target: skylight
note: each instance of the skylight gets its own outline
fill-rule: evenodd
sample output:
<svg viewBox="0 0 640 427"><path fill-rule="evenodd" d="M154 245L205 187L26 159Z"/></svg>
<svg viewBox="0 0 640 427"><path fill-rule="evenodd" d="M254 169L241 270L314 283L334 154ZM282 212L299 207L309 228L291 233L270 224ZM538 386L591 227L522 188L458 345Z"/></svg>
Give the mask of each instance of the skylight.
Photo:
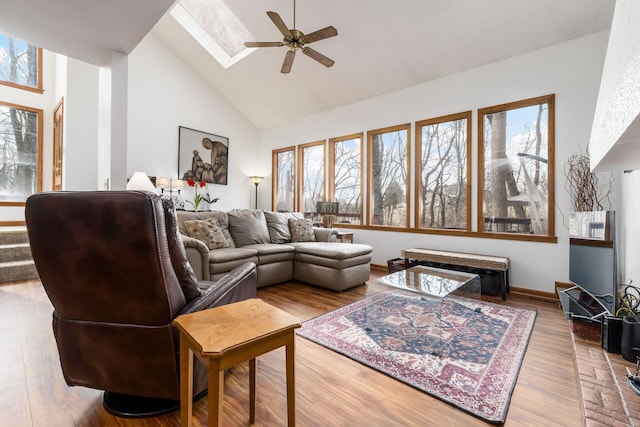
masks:
<svg viewBox="0 0 640 427"><path fill-rule="evenodd" d="M179 24L226 69L256 49L247 49L244 45L245 41L255 39L249 31L230 9L223 0L180 0L170 13Z"/></svg>

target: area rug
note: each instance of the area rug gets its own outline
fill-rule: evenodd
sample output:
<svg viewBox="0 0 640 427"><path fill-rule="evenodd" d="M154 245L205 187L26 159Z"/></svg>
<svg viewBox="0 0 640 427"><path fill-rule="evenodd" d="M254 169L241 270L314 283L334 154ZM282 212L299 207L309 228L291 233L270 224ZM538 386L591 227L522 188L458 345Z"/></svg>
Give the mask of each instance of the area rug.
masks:
<svg viewBox="0 0 640 427"><path fill-rule="evenodd" d="M451 297L442 305L422 298L417 294L399 291L385 291L307 321L296 331L299 335L365 364L491 423L504 423L511 396L535 321L536 312L472 299Z"/></svg>

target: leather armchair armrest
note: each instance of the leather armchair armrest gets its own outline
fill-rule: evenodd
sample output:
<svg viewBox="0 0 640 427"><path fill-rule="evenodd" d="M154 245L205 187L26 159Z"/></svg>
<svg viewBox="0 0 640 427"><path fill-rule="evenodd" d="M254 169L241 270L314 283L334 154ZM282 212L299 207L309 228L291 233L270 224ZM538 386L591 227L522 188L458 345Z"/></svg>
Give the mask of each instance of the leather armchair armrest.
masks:
<svg viewBox="0 0 640 427"><path fill-rule="evenodd" d="M326 228L314 227L314 231L316 239L316 241L323 242L336 242L337 240L338 230L331 228Z"/></svg>
<svg viewBox="0 0 640 427"><path fill-rule="evenodd" d="M215 282L203 281L199 282L199 285L203 291L202 295L189 303L178 314L178 315L191 313L222 305L251 298L256 298L257 280L256 265L252 262L246 262L231 271Z"/></svg>
<svg viewBox="0 0 640 427"><path fill-rule="evenodd" d="M197 239L185 235L181 233L181 238L183 242L188 260L191 265L198 280L210 280L210 267L209 263L210 251L205 243Z"/></svg>

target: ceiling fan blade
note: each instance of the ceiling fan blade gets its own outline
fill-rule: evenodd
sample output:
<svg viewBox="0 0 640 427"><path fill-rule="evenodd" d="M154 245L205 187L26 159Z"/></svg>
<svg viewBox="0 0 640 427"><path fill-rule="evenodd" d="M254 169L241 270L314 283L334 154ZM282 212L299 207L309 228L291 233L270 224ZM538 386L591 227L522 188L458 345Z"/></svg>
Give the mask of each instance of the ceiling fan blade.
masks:
<svg viewBox="0 0 640 427"><path fill-rule="evenodd" d="M334 61L331 59L323 55L317 51L313 49L308 47L303 47L305 48L302 48L303 53L327 67L330 67L334 65Z"/></svg>
<svg viewBox="0 0 640 427"><path fill-rule="evenodd" d="M295 52L294 50L290 50L286 53L285 58L281 69L281 73L289 73L291 70L292 64L295 57Z"/></svg>
<svg viewBox="0 0 640 427"><path fill-rule="evenodd" d="M311 33L304 36L304 43L310 43L324 39L336 36L338 35L336 28L332 26L329 26Z"/></svg>
<svg viewBox="0 0 640 427"><path fill-rule="evenodd" d="M284 42L245 42L245 46L249 48L272 47L279 47L284 46Z"/></svg>
<svg viewBox="0 0 640 427"><path fill-rule="evenodd" d="M286 37L292 37L291 31L288 28L284 22L281 18L278 13L272 11L268 11L267 14L269 17L273 22L281 33Z"/></svg>

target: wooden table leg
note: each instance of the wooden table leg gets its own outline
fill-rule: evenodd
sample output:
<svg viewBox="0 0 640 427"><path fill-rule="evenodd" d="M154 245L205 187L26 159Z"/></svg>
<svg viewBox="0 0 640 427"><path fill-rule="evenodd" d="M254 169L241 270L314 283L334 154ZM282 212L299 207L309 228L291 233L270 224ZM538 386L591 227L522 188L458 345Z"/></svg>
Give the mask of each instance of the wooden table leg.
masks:
<svg viewBox="0 0 640 427"><path fill-rule="evenodd" d="M294 340L295 336L292 330L288 341L290 342L286 346L286 371L287 393L287 405L288 427L295 427L295 387L294 364L295 351L294 350Z"/></svg>
<svg viewBox="0 0 640 427"><path fill-rule="evenodd" d="M187 339L184 336L180 335L180 397L181 425L187 427L191 426L192 422L193 383L193 353L189 347Z"/></svg>
<svg viewBox="0 0 640 427"><path fill-rule="evenodd" d="M249 378L250 400L250 422L252 425L255 421L256 399L256 359L254 358L249 360Z"/></svg>
<svg viewBox="0 0 640 427"><path fill-rule="evenodd" d="M208 370L208 427L215 427L222 426L223 412L224 386L224 371L220 371L220 359L213 358L209 359Z"/></svg>

